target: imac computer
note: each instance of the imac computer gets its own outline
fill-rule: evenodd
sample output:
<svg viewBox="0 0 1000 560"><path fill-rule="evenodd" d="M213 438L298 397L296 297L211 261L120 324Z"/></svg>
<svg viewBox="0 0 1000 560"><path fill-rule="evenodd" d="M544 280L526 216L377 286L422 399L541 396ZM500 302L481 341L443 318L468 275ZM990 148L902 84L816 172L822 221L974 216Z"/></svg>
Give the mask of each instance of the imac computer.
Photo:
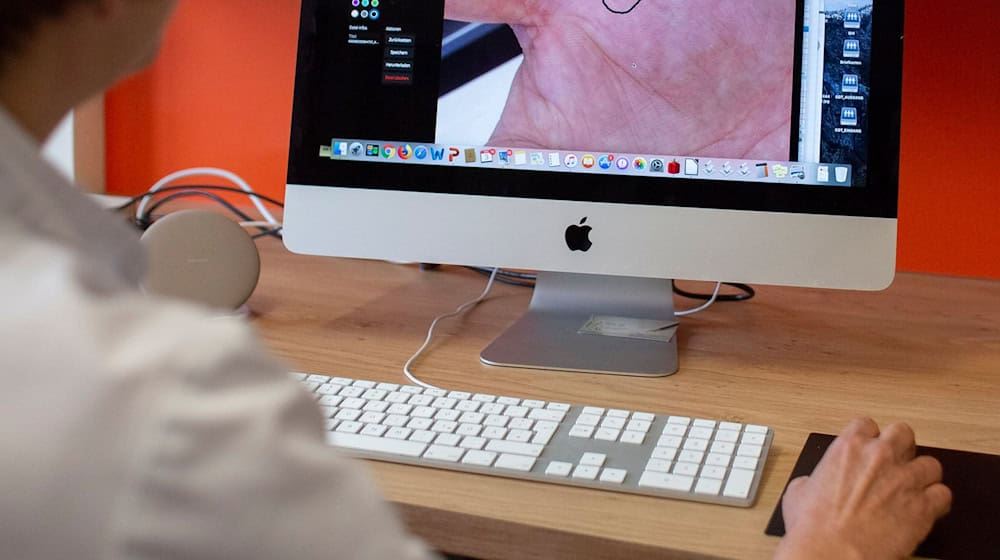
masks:
<svg viewBox="0 0 1000 560"><path fill-rule="evenodd" d="M539 270L539 277L528 313L482 353L487 364L640 375L667 375L677 370L676 341L596 335L583 327L596 323L626 330L642 324L673 324L672 279L683 279L868 290L888 287L895 271L904 0L302 0L286 198L285 241L291 251L306 254Z"/></svg>

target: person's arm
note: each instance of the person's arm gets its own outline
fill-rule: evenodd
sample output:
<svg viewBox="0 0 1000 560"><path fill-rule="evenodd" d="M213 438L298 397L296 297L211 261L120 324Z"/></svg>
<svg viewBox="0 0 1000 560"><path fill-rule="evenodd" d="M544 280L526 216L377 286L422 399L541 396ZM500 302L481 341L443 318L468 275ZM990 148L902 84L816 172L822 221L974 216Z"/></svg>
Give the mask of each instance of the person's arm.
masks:
<svg viewBox="0 0 1000 560"><path fill-rule="evenodd" d="M538 15L537 10L541 8L532 0L446 0L445 9L445 17L449 19L468 22L489 23L506 23L512 25L528 24Z"/></svg>
<svg viewBox="0 0 1000 560"><path fill-rule="evenodd" d="M168 320L152 331L162 339L173 334L177 345L148 358L163 378L149 394L148 422L139 433L132 472L134 480L122 481L127 489L117 511L109 557L230 558L244 560L268 559L429 560L433 556L422 542L408 534L390 506L382 498L359 461L347 460L325 443L320 412L314 399L259 350L261 343L236 321L204 319L198 321Z"/></svg>
<svg viewBox="0 0 1000 560"><path fill-rule="evenodd" d="M790 484L782 504L787 532L777 551L776 560L881 559L909 557L930 532L936 521L950 510L951 492L942 482L941 464L930 456L915 457L915 437L911 428L903 424L892 424L881 432L874 421L866 418L853 421L831 446L811 476L798 478Z"/></svg>

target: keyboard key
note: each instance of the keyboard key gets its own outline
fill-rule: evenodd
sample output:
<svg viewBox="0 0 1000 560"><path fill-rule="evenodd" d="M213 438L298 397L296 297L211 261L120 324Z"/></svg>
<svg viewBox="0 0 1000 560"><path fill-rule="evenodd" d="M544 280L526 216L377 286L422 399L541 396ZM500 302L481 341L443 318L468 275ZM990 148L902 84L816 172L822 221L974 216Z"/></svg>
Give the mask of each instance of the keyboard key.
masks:
<svg viewBox="0 0 1000 560"><path fill-rule="evenodd" d="M762 434L766 435L768 432L768 428L764 426L756 425L747 425L744 430L748 433L755 433Z"/></svg>
<svg viewBox="0 0 1000 560"><path fill-rule="evenodd" d="M600 426L602 428L612 429L617 430L621 430L625 427L626 423L625 419L613 417L605 417Z"/></svg>
<svg viewBox="0 0 1000 560"><path fill-rule="evenodd" d="M448 462L458 462L464 453L463 449L441 445L432 445L427 450L423 456L425 459L438 460Z"/></svg>
<svg viewBox="0 0 1000 560"><path fill-rule="evenodd" d="M397 427L393 427L386 432L385 437L393 439L405 440L409 438L413 431L409 428Z"/></svg>
<svg viewBox="0 0 1000 560"><path fill-rule="evenodd" d="M465 436L479 436L483 429L481 425L464 423L460 424L456 431L457 434Z"/></svg>
<svg viewBox="0 0 1000 560"><path fill-rule="evenodd" d="M740 445L737 451L737 455L743 457L759 458L762 451L762 447L758 445L744 444L740 444Z"/></svg>
<svg viewBox="0 0 1000 560"><path fill-rule="evenodd" d="M699 479L695 488L695 493L699 494L717 496L721 489L722 481L717 479L704 477Z"/></svg>
<svg viewBox="0 0 1000 560"><path fill-rule="evenodd" d="M565 416L564 412L560 411L536 408L531 410L528 415L528 418L535 420L549 421L556 422L561 422Z"/></svg>
<svg viewBox="0 0 1000 560"><path fill-rule="evenodd" d="M525 443L530 442L533 436L532 432L528 430L511 430L507 435L505 439L509 441Z"/></svg>
<svg viewBox="0 0 1000 560"><path fill-rule="evenodd" d="M750 433L745 433L740 443L756 445L762 445L765 441L766 437L764 434Z"/></svg>
<svg viewBox="0 0 1000 560"><path fill-rule="evenodd" d="M497 455L495 453L484 451L472 450L467 452L462 460L462 463L471 465L488 467L492 465Z"/></svg>
<svg viewBox="0 0 1000 560"><path fill-rule="evenodd" d="M734 444L739 441L740 436L739 432L726 430L721 430L716 433L715 437L715 441L720 442L726 442Z"/></svg>
<svg viewBox="0 0 1000 560"><path fill-rule="evenodd" d="M415 430L411 436L410 435L409 441L413 442L422 443L430 443L436 438L437 434L433 432L425 430Z"/></svg>
<svg viewBox="0 0 1000 560"><path fill-rule="evenodd" d="M463 437L455 434L449 433L447 434L439 434L435 439L433 443L437 445L454 447L459 445Z"/></svg>
<svg viewBox="0 0 1000 560"><path fill-rule="evenodd" d="M625 431L621 437L621 442L636 445L643 445L645 438L645 433L637 431Z"/></svg>
<svg viewBox="0 0 1000 560"><path fill-rule="evenodd" d="M461 441L460 447L468 449L482 450L488 441L481 437L471 437L466 437Z"/></svg>
<svg viewBox="0 0 1000 560"><path fill-rule="evenodd" d="M676 474L688 476L693 476L697 475L699 468L699 464L687 463L682 462L680 463L676 463L674 467L673 473Z"/></svg>
<svg viewBox="0 0 1000 560"><path fill-rule="evenodd" d="M635 420L633 419L627 424L626 429L630 431L636 431L644 433L648 432L652 424L648 421Z"/></svg>
<svg viewBox="0 0 1000 560"><path fill-rule="evenodd" d="M507 427L513 430L529 430L533 427L534 421L526 418L515 418L510 421Z"/></svg>
<svg viewBox="0 0 1000 560"><path fill-rule="evenodd" d="M726 483L725 489L723 495L727 497L741 498L748 498L754 475L754 471L739 469L732 469Z"/></svg>
<svg viewBox="0 0 1000 560"><path fill-rule="evenodd" d="M672 461L667 460L655 459L650 459L645 467L645 470L653 472L658 472L669 473L671 470L673 465Z"/></svg>
<svg viewBox="0 0 1000 560"><path fill-rule="evenodd" d="M380 437L384 435L388 429L388 427L382 425L376 424L367 424L360 432L361 435Z"/></svg>
<svg viewBox="0 0 1000 560"><path fill-rule="evenodd" d="M596 479L600 471L599 467L584 465L579 465L573 470L572 477L577 479L592 480Z"/></svg>
<svg viewBox="0 0 1000 560"><path fill-rule="evenodd" d="M704 457L704 453L702 452L690 450L682 450L676 460L691 463L700 464Z"/></svg>
<svg viewBox="0 0 1000 560"><path fill-rule="evenodd" d="M722 467L728 467L731 457L727 454L720 454L712 453L708 455L706 460L706 464L711 466Z"/></svg>
<svg viewBox="0 0 1000 560"><path fill-rule="evenodd" d="M339 447L413 457L418 457L422 455L427 446L421 443L410 441L406 441L336 432L330 432L328 436L328 442Z"/></svg>
<svg viewBox="0 0 1000 560"><path fill-rule="evenodd" d="M604 441L608 441L612 442L617 441L620 435L620 430L607 428L599 428L594 435L594 439Z"/></svg>
<svg viewBox="0 0 1000 560"><path fill-rule="evenodd" d="M600 479L601 482L617 484L622 484L625 480L627 476L627 471L623 469L618 469L606 468L601 472Z"/></svg>
<svg viewBox="0 0 1000 560"><path fill-rule="evenodd" d="M514 442L502 440L492 440L486 445L486 450L507 454L515 454L536 457L540 456L545 447L535 444Z"/></svg>
<svg viewBox="0 0 1000 560"><path fill-rule="evenodd" d="M590 426L585 426L577 425L572 428L569 434L570 437L587 439L593 436L594 428Z"/></svg>
<svg viewBox="0 0 1000 560"><path fill-rule="evenodd" d="M655 459L659 459L669 461L675 460L676 456L678 450L676 448L664 447L657 447L652 451L651 457Z"/></svg>
<svg viewBox="0 0 1000 560"><path fill-rule="evenodd" d="M501 454L497 459L495 465L498 468L526 472L532 469L536 460L536 458L519 455Z"/></svg>
<svg viewBox="0 0 1000 560"><path fill-rule="evenodd" d="M750 470L756 470L758 463L758 459L751 457L736 457L733 462L733 466L736 468L740 468Z"/></svg>
<svg viewBox="0 0 1000 560"><path fill-rule="evenodd" d="M708 478L717 479L720 481L724 479L727 471L727 469L723 467L711 466L706 466L702 469L701 478Z"/></svg>
<svg viewBox="0 0 1000 560"><path fill-rule="evenodd" d="M543 445L548 445L555 433L555 430L540 430L534 433L531 443Z"/></svg>
<svg viewBox="0 0 1000 560"><path fill-rule="evenodd" d="M475 401L469 400L464 400L458 402L455 408L460 411L465 412L474 412L478 411L481 406L481 403Z"/></svg>
<svg viewBox="0 0 1000 560"><path fill-rule="evenodd" d="M552 476L565 477L569 475L572 470L573 466L571 463L555 461L549 463L546 469L545 474Z"/></svg>
<svg viewBox="0 0 1000 560"><path fill-rule="evenodd" d="M605 454L589 452L588 453L584 453L579 462L580 465L602 467L608 457Z"/></svg>
<svg viewBox="0 0 1000 560"><path fill-rule="evenodd" d="M694 478L689 476L677 475L655 472L646 471L641 476L638 485L641 487L649 487L667 490L672 490L682 492L689 492L694 482Z"/></svg>
<svg viewBox="0 0 1000 560"><path fill-rule="evenodd" d="M721 442L717 441L712 444L711 448L711 452L715 454L721 454L730 455L734 453L735 447L733 443Z"/></svg>

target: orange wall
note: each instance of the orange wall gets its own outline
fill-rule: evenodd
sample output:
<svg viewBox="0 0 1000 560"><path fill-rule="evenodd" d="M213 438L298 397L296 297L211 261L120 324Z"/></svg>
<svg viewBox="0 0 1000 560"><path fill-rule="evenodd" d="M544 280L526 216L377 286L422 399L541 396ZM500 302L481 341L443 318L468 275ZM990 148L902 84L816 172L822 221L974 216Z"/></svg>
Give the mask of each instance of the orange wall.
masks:
<svg viewBox="0 0 1000 560"><path fill-rule="evenodd" d="M108 188L113 193L140 193L164 174L186 167L208 165L230 169L247 178L262 194L283 195L293 82L299 1L293 0L184 0L168 33L160 60L148 71L115 88L107 97ZM905 270L1000 279L1000 71L1000 20L993 0L964 0L943 6L929 0L909 0L907 11L905 80L901 183L899 268Z"/></svg>

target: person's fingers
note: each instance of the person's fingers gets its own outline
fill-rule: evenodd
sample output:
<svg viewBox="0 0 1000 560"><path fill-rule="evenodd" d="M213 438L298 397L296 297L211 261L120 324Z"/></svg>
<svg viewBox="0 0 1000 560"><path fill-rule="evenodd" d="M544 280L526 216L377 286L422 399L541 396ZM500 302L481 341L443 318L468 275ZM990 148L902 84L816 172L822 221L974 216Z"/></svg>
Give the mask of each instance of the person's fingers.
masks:
<svg viewBox="0 0 1000 560"><path fill-rule="evenodd" d="M916 458L905 465L905 468L911 473L918 488L924 488L940 482L943 476L943 470L940 462L936 459L932 457L924 455Z"/></svg>
<svg viewBox="0 0 1000 560"><path fill-rule="evenodd" d="M445 7L445 17L449 19L468 22L489 23L505 23L514 25L529 23L533 15L530 4L531 0L446 0Z"/></svg>
<svg viewBox="0 0 1000 560"><path fill-rule="evenodd" d="M901 423L894 423L885 428L879 438L888 443L893 450L896 457L905 462L914 459L916 452L915 433L909 425Z"/></svg>
<svg viewBox="0 0 1000 560"><path fill-rule="evenodd" d="M803 485L807 483L809 479L809 476L801 476L790 481L786 489L785 496L795 496L802 491Z"/></svg>
<svg viewBox="0 0 1000 560"><path fill-rule="evenodd" d="M936 483L926 488L924 492L929 502L936 519L940 519L950 511L953 497L951 490L945 485L941 483Z"/></svg>
<svg viewBox="0 0 1000 560"><path fill-rule="evenodd" d="M841 437L857 436L861 436L869 439L878 437L880 433L879 427L875 421L867 417L861 417L853 420L841 433Z"/></svg>
<svg viewBox="0 0 1000 560"><path fill-rule="evenodd" d="M802 476L790 481L782 498L782 514L787 526L792 519L799 503L801 495L804 490L804 486L809 481L809 476Z"/></svg>

